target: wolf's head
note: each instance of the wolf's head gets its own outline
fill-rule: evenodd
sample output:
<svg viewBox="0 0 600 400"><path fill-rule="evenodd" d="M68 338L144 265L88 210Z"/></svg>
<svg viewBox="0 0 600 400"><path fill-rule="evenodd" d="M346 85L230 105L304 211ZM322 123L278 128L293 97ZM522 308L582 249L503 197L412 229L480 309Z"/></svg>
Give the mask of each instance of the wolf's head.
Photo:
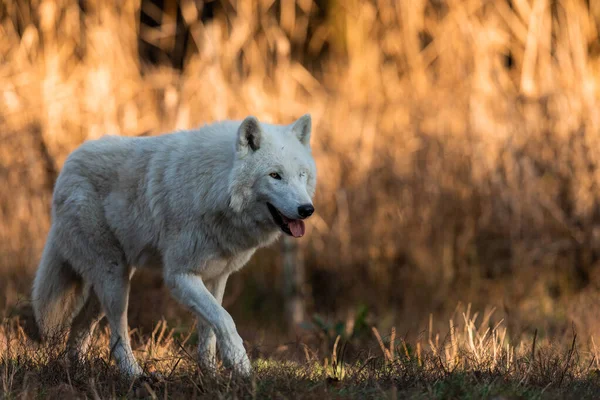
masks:
<svg viewBox="0 0 600 400"><path fill-rule="evenodd" d="M311 118L308 114L301 117L291 125L274 125L261 123L253 116L247 117L238 128L235 149L235 158L230 187L230 207L237 212L252 213L252 218L262 225L275 229L280 229L287 234L296 237L302 237L305 231L303 219L307 218L314 212L313 199L316 183L316 166L310 149Z"/></svg>

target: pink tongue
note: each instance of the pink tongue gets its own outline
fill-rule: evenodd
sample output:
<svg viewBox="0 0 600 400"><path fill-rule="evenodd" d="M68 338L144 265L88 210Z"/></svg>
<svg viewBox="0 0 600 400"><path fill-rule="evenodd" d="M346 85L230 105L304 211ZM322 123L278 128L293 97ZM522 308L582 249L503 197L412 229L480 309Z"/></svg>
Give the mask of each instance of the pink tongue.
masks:
<svg viewBox="0 0 600 400"><path fill-rule="evenodd" d="M303 221L301 220L288 220L288 225L293 236L297 238L303 236L305 232L305 226Z"/></svg>

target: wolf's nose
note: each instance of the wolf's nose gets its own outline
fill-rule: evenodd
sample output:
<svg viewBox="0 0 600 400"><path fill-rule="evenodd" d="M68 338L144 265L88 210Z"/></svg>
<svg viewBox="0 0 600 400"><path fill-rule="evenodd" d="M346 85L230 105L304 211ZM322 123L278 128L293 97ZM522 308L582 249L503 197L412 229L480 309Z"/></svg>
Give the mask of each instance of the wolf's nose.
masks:
<svg viewBox="0 0 600 400"><path fill-rule="evenodd" d="M314 209L313 205L309 204L305 204L298 207L298 213L301 218L306 218L312 215L314 211Z"/></svg>

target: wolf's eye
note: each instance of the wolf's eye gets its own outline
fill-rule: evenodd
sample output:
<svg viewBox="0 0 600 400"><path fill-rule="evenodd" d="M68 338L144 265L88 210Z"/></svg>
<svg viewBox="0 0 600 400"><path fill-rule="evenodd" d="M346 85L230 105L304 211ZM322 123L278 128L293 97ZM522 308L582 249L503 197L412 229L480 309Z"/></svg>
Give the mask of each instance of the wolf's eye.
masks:
<svg viewBox="0 0 600 400"><path fill-rule="evenodd" d="M268 174L274 179L281 180L281 176L277 173L275 172Z"/></svg>

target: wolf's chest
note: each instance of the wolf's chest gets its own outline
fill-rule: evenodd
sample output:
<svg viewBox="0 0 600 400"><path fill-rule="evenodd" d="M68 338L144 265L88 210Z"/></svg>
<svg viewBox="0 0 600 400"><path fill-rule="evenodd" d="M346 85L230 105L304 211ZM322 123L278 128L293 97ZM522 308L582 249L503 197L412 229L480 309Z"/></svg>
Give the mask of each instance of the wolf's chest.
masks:
<svg viewBox="0 0 600 400"><path fill-rule="evenodd" d="M208 280L216 277L228 271L231 260L223 258L224 259L213 259L206 262L200 267L199 274L204 280Z"/></svg>
<svg viewBox="0 0 600 400"><path fill-rule="evenodd" d="M240 263L239 257L234 257L230 258L226 258L212 259L204 263L204 264L199 271L199 275L205 280L209 280L224 274L228 275L236 271L242 267L244 263Z"/></svg>

